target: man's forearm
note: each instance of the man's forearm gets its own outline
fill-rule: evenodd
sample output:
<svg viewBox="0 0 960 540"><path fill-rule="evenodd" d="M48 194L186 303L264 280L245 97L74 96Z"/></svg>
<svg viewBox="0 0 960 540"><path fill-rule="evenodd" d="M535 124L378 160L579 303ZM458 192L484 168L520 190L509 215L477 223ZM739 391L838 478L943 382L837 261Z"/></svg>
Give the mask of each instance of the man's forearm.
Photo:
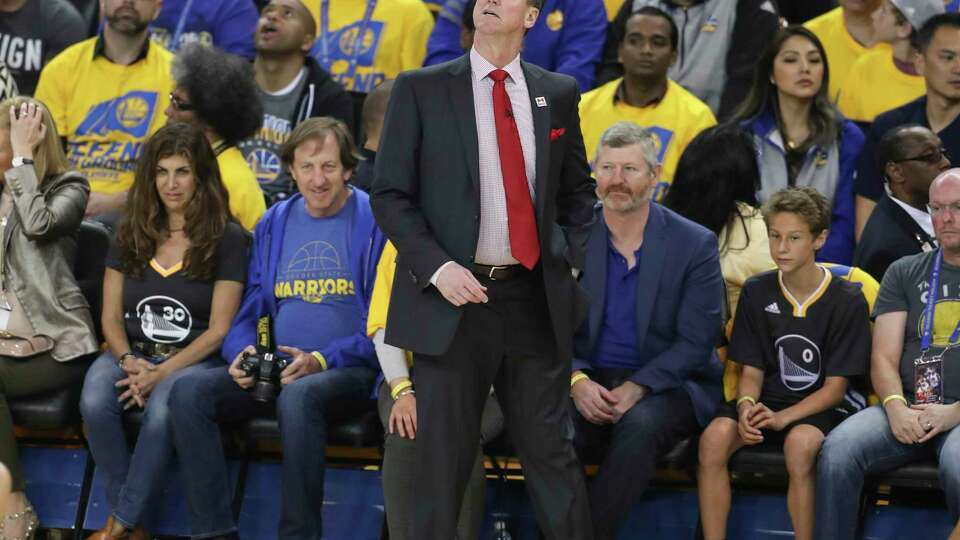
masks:
<svg viewBox="0 0 960 540"><path fill-rule="evenodd" d="M872 362L871 373L871 380L875 391L878 396L883 399L891 395L902 395L904 390L902 380L895 364L886 359L876 359Z"/></svg>

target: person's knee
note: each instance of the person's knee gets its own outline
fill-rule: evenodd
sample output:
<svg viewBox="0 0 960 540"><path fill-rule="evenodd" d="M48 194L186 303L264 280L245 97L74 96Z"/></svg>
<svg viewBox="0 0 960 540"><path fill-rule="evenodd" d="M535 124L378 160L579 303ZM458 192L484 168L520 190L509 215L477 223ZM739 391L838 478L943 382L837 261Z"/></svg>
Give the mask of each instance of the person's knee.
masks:
<svg viewBox="0 0 960 540"><path fill-rule="evenodd" d="M784 453L787 471L791 477L804 476L808 475L813 471L824 437L819 429L809 425L800 425L793 428L787 435L784 442Z"/></svg>
<svg viewBox="0 0 960 540"><path fill-rule="evenodd" d="M947 439L941 447L939 453L938 459L939 463L939 474L941 478L941 482L948 491L953 491L950 494L954 500L960 501L960 432L956 428L946 435Z"/></svg>
<svg viewBox="0 0 960 540"><path fill-rule="evenodd" d="M318 389L312 389L307 378L301 378L283 386L277 397L276 402L277 414L279 418L291 418L302 415L307 410L321 412L316 409L322 405L322 400L311 399L311 394Z"/></svg>
<svg viewBox="0 0 960 540"><path fill-rule="evenodd" d="M863 442L857 440L856 430L842 424L830 432L822 443L817 462L818 477L828 479L839 474L848 473L858 468L860 450Z"/></svg>
<svg viewBox="0 0 960 540"><path fill-rule="evenodd" d="M201 372L178 378L171 386L168 393L165 406L166 412L175 419L180 415L193 416L212 408L212 403L215 398L212 388L203 377Z"/></svg>
<svg viewBox="0 0 960 540"><path fill-rule="evenodd" d="M727 418L718 418L711 422L700 437L698 448L698 462L701 467L713 468L725 466L728 460L727 451L733 441L738 437L737 426L736 422Z"/></svg>

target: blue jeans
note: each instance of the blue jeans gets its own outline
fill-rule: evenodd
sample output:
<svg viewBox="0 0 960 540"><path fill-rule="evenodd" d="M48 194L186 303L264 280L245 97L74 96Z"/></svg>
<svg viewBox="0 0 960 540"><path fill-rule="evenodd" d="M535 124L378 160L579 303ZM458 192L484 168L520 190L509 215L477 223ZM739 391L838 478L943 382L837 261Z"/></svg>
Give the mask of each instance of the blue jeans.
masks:
<svg viewBox="0 0 960 540"><path fill-rule="evenodd" d="M925 458L936 457L939 462L940 481L945 492L947 505L955 522L960 516L960 429L952 429L923 444L903 444L896 440L889 426L886 414L880 406L873 406L850 417L833 430L825 440L818 460L817 475L815 538L826 540L853 539L856 533L859 505L865 475L881 473Z"/></svg>
<svg viewBox="0 0 960 540"><path fill-rule="evenodd" d="M369 407L370 395L376 372L369 367L348 367L333 369L301 378L283 387L276 402L283 451L282 470L282 503L279 537L284 539L320 540L321 532L327 424ZM186 494L191 511L193 538L206 538L227 534L236 530L231 507L231 490L217 421L235 421L252 416L258 409L249 392L239 387L224 367L183 377L173 388L174 440L180 456Z"/></svg>
<svg viewBox="0 0 960 540"><path fill-rule="evenodd" d="M86 373L80 401L80 409L87 431L89 446L95 462L105 478L107 499L116 519L131 528L139 524L152 494L166 473L174 451L170 425L169 402L170 391L175 381L192 373L198 373L223 364L219 359L211 358L179 370L161 380L148 396L137 441L132 455L127 446L122 422L123 404L117 400L123 389L116 388L115 383L126 377L111 353L105 352L95 361Z"/></svg>

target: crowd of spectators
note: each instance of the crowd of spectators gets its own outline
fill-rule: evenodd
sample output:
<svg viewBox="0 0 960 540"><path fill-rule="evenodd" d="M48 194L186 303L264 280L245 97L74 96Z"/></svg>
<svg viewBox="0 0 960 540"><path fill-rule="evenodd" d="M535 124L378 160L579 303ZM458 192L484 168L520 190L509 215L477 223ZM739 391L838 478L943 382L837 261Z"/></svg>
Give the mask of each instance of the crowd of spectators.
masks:
<svg viewBox="0 0 960 540"><path fill-rule="evenodd" d="M588 489L596 539L616 537L631 506L647 488L659 457L681 440L701 433L698 471L704 538L724 538L731 499L727 462L744 445L782 446L789 475L787 503L797 538L849 538L854 534L855 501L865 474L937 453L950 516L960 520L960 462L956 458L960 381L956 344L960 318L960 172L950 164L960 153L960 1L925 0L98 0L0 0L0 364L0 461L9 468L15 497L5 534L30 535L39 524L27 498L7 400L83 383L80 407L94 459L104 474L111 517L95 538L147 538L141 518L173 455L178 455L197 538L236 536L219 423L249 418L262 410L246 360L270 347L284 360L276 406L284 451L281 538L320 538L326 427L376 400L386 434L383 481L390 538L410 538L418 425L413 355L386 342L394 277L428 288L437 278L416 277L381 231L370 205L383 189L378 155L399 141L385 137L384 123L399 91L412 98L402 74L420 68L456 71L454 60L474 52L475 20L491 4L521 3L536 9L520 53L527 78L530 64L571 77L579 90L579 126L551 126L550 139L580 134L599 203L577 276L593 301L575 342L570 384L572 435L579 458L601 464ZM104 279L102 355L95 356L93 315L70 277L75 232L84 218L103 223L114 234ZM480 451L457 471L466 486L456 528L460 538L476 538L483 518L483 466ZM488 393L477 445L496 438L505 425L497 394ZM144 408L144 423L132 450L125 443L121 416L129 408ZM523 124L549 103L531 93L514 123ZM422 171L437 158L415 150ZM489 82L475 79L460 86L467 93ZM444 104L413 102L426 111ZM898 448L896 463L882 456Z"/></svg>

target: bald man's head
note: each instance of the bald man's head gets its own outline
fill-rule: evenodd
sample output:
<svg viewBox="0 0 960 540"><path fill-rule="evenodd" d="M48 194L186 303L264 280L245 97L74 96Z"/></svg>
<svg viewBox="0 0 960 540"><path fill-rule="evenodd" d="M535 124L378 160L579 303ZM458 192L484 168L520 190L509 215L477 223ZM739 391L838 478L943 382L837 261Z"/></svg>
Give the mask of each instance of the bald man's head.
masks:
<svg viewBox="0 0 960 540"><path fill-rule="evenodd" d="M944 249L955 256L960 255L960 168L953 168L942 173L935 178L931 185L929 194L930 200L928 204L937 240Z"/></svg>
<svg viewBox="0 0 960 540"><path fill-rule="evenodd" d="M292 52L299 51L304 54L308 53L315 40L317 32L316 22L306 5L300 0L271 0L263 9L258 20L254 42L258 54L287 54Z"/></svg>

